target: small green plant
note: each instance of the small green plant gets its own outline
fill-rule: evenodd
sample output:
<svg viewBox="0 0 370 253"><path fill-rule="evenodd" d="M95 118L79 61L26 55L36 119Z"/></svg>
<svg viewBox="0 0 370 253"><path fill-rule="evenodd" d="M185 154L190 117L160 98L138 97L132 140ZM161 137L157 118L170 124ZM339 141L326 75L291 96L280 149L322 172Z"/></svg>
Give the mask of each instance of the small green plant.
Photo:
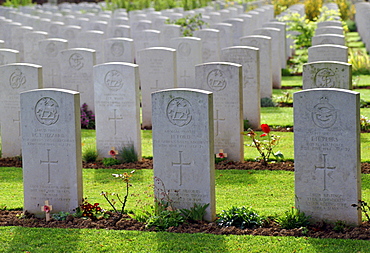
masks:
<svg viewBox="0 0 370 253"><path fill-rule="evenodd" d="M21 6L28 6L33 5L32 0L6 0L3 4L3 6L9 7L13 7L17 8Z"/></svg>
<svg viewBox="0 0 370 253"><path fill-rule="evenodd" d="M274 156L277 161L281 161L284 157L282 153L279 151L274 153L273 150L276 145L278 145L280 138L281 137L273 134L270 134L270 127L266 124L262 124L261 127L263 134L259 136L262 137L267 137L267 140L260 140L256 139L257 135L252 129L248 129L248 133L247 134L252 140L252 144L247 144L247 146L255 147L258 151L260 153L260 157L256 158L262 163L262 165L266 166L270 160L271 153Z"/></svg>
<svg viewBox="0 0 370 253"><path fill-rule="evenodd" d="M181 214L179 210L175 210L165 209L150 217L147 221L147 223L146 227L150 228L155 226L156 230L162 231L167 229L170 227L176 227L183 223L185 220L184 216Z"/></svg>
<svg viewBox="0 0 370 253"><path fill-rule="evenodd" d="M275 107L276 105L271 98L267 97L263 98L261 98L261 107Z"/></svg>
<svg viewBox="0 0 370 253"><path fill-rule="evenodd" d="M360 49L349 48L349 63L352 64L352 74L355 75L359 75L363 74L367 75L370 74L370 61L369 57L366 52Z"/></svg>
<svg viewBox="0 0 370 253"><path fill-rule="evenodd" d="M194 206L189 209L180 209L181 214L185 217L186 220L195 221L200 221L204 220L203 218L206 213L206 209L208 208L209 204L203 204L205 205L194 203Z"/></svg>
<svg viewBox="0 0 370 253"><path fill-rule="evenodd" d="M196 30L200 30L201 29L208 24L202 20L202 15L200 12L199 14L191 15L187 15L184 17L173 21L168 19L166 22L168 24L173 24L180 25L181 27L181 31L184 37L189 36L193 36L193 32Z"/></svg>
<svg viewBox="0 0 370 253"><path fill-rule="evenodd" d="M291 210L285 212L285 214L277 219L277 221L282 228L287 229L306 227L310 224L309 219L310 217L305 215L305 213L293 207L292 206Z"/></svg>
<svg viewBox="0 0 370 253"><path fill-rule="evenodd" d="M335 222L334 225L333 230L338 233L343 233L346 227L346 225L345 221L339 220Z"/></svg>
<svg viewBox="0 0 370 253"><path fill-rule="evenodd" d="M66 218L71 214L68 212L59 211L61 212L52 214L52 218L57 221L62 221L66 220Z"/></svg>
<svg viewBox="0 0 370 253"><path fill-rule="evenodd" d="M370 129L370 120L366 117L362 115L360 117L360 127L361 131L369 131Z"/></svg>
<svg viewBox="0 0 370 253"><path fill-rule="evenodd" d="M87 199L88 198L84 198L82 201L82 204L78 207L75 215L76 217L89 218L93 220L96 220L104 218L106 219L110 216L100 207L99 203L90 204Z"/></svg>
<svg viewBox="0 0 370 253"><path fill-rule="evenodd" d="M251 128L251 126L248 119L244 119L246 120L243 120L243 125L244 131L246 131Z"/></svg>
<svg viewBox="0 0 370 253"><path fill-rule="evenodd" d="M119 150L118 154L119 160L124 163L129 163L138 161L138 156L136 152L133 144L129 144L129 145L124 146Z"/></svg>
<svg viewBox="0 0 370 253"><path fill-rule="evenodd" d="M289 92L282 92L282 96L280 96L276 98L276 102L281 103L288 104L286 103L291 103L293 102L293 98L291 93Z"/></svg>
<svg viewBox="0 0 370 253"><path fill-rule="evenodd" d="M234 226L241 229L262 227L261 226L263 225L265 219L261 217L258 213L253 210L249 208L244 207L238 208L240 207L232 207L232 208L228 210L223 210L218 216L218 220L217 218L216 222L219 226L226 227Z"/></svg>
<svg viewBox="0 0 370 253"><path fill-rule="evenodd" d="M353 204L350 206L355 207L359 210L364 213L368 221L370 221L370 217L368 213L370 211L370 207L368 206L367 202L366 202L362 200L358 200L358 203L357 204Z"/></svg>
<svg viewBox="0 0 370 253"><path fill-rule="evenodd" d="M111 174L116 178L120 178L124 182L126 187L125 186L126 191L124 196L122 200L119 194L115 193L109 193L102 191L101 193L116 213L118 216L117 221L120 220L125 212L125 208L127 201L127 200L129 193L129 189L132 185L130 184L131 178L135 170L134 170L129 173L117 174ZM122 204L121 209L119 212L115 206L117 202L117 201ZM117 200L113 199L109 199L107 195L117 196Z"/></svg>
<svg viewBox="0 0 370 253"><path fill-rule="evenodd" d="M82 160L88 163L92 163L96 162L98 155L98 154L94 145L87 145L89 146L84 146L82 150Z"/></svg>
<svg viewBox="0 0 370 253"><path fill-rule="evenodd" d="M117 165L121 164L121 161L117 160L119 159L111 158L103 158L102 162L105 167L108 167L113 165Z"/></svg>

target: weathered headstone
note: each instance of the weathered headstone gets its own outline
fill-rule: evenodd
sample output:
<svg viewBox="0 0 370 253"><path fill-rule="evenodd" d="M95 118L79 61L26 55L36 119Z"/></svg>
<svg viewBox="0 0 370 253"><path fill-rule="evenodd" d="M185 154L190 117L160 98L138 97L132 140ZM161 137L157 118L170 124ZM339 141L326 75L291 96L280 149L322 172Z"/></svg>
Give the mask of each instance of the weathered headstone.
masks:
<svg viewBox="0 0 370 253"><path fill-rule="evenodd" d="M4 65L14 63L16 63L20 62L19 52L18 50L8 49L0 48L0 65Z"/></svg>
<svg viewBox="0 0 370 253"><path fill-rule="evenodd" d="M104 40L104 62L125 62L134 63L135 56L134 43L132 39L128 38L112 38Z"/></svg>
<svg viewBox="0 0 370 253"><path fill-rule="evenodd" d="M68 48L68 44L67 40L61 39L47 39L39 41L39 47L38 54L39 63L43 68L43 77L44 87L55 88L61 88L60 68L58 56L60 51Z"/></svg>
<svg viewBox="0 0 370 253"><path fill-rule="evenodd" d="M138 51L137 64L139 65L141 89L142 103L142 128L151 128L152 124L152 114L151 93L160 90L173 88L177 88L177 76L176 72L177 68L176 57L176 50L171 48L159 47L154 47Z"/></svg>
<svg viewBox="0 0 370 253"><path fill-rule="evenodd" d="M138 65L129 63L107 63L94 66L94 80L95 102L96 141L98 153L100 157L110 157L109 152L113 147L118 151L123 148L133 146L137 154L139 159L141 159L141 144L140 111L139 102L140 104L139 87L139 74Z"/></svg>
<svg viewBox="0 0 370 253"><path fill-rule="evenodd" d="M335 61L348 63L348 47L344 46L329 44L326 44L322 45L312 46L308 48L308 62L327 61Z"/></svg>
<svg viewBox="0 0 370 253"><path fill-rule="evenodd" d="M85 102L91 110L94 111L94 97L93 74L93 67L96 63L96 59L95 50L89 49L75 48L77 49L71 49L61 50L59 58L61 81L61 88L65 89L78 91L80 94L80 99L81 107Z"/></svg>
<svg viewBox="0 0 370 253"><path fill-rule="evenodd" d="M301 91L294 94L294 144L295 190L296 208L310 216L313 222L319 222L323 221L333 223L343 221L348 225L359 225L361 221L361 211L350 205L357 204L361 197L360 142L360 117L359 113L360 93L341 89L327 89L321 88Z"/></svg>
<svg viewBox="0 0 370 253"><path fill-rule="evenodd" d="M177 61L177 81L178 87L186 88L189 84L193 84L195 80L195 65L202 64L202 46L200 38L192 37L183 37L171 39L172 48L176 49Z"/></svg>
<svg viewBox="0 0 370 253"><path fill-rule="evenodd" d="M214 138L215 150L216 154L222 148L228 155L228 159L235 161L244 161L243 134L243 100L242 77L242 65L231 63L224 63L219 62L215 63L208 63L196 66L196 81L193 87L199 89L213 92L214 104Z"/></svg>
<svg viewBox="0 0 370 253"><path fill-rule="evenodd" d="M340 62L321 61L319 62L315 62L307 63L303 65L303 89L322 88L333 88L348 89L352 89L352 65L348 63Z"/></svg>
<svg viewBox="0 0 370 253"><path fill-rule="evenodd" d="M153 120L153 160L155 193L156 201L170 202L174 208L192 208L194 204L203 205L209 204L206 212L205 219L212 222L215 218L215 182L214 157L213 98L211 92L192 89L174 89L159 91L152 94Z"/></svg>
<svg viewBox="0 0 370 253"><path fill-rule="evenodd" d="M6 65L0 67L0 99L2 106L0 107L2 152L2 157L13 157L21 155L21 136L20 113L20 92L41 88L42 88L42 73L41 66L22 63L17 63Z"/></svg>
<svg viewBox="0 0 370 253"><path fill-rule="evenodd" d="M21 115L22 137L22 152L24 195L24 210L34 214L38 217L45 217L45 213L41 208L47 200L52 207L52 212L58 213L62 211L67 212L75 212L76 208L80 205L83 195L81 148L80 105L78 92L59 89L40 89L21 93Z"/></svg>
<svg viewBox="0 0 370 253"><path fill-rule="evenodd" d="M259 63L259 50L258 48L243 46L236 46L222 49L221 54L221 60L223 61L235 63L242 65L243 75L243 116L244 120L248 120L250 125L255 129L260 129L260 96Z"/></svg>
<svg viewBox="0 0 370 253"><path fill-rule="evenodd" d="M254 47L259 49L260 61L260 67L259 65L260 73L260 93L261 98L272 98L272 88L273 84L272 79L272 68L271 45L271 38L266 36L258 35L253 35L249 36L245 36L240 39L240 46L247 46Z"/></svg>
<svg viewBox="0 0 370 253"><path fill-rule="evenodd" d="M28 63L39 64L38 49L39 51L39 41L44 40L48 38L48 33L40 31L32 31L34 32L29 32L24 34L23 40L24 50L24 62Z"/></svg>
<svg viewBox="0 0 370 253"><path fill-rule="evenodd" d="M345 46L345 37L344 35L330 34L323 34L321 35L317 35L312 37L312 46L319 45L328 44L332 44Z"/></svg>
<svg viewBox="0 0 370 253"><path fill-rule="evenodd" d="M194 31L194 36L200 38L201 38L202 46L202 58L203 62L219 62L220 60L220 33L218 30L214 29L199 29L201 30Z"/></svg>

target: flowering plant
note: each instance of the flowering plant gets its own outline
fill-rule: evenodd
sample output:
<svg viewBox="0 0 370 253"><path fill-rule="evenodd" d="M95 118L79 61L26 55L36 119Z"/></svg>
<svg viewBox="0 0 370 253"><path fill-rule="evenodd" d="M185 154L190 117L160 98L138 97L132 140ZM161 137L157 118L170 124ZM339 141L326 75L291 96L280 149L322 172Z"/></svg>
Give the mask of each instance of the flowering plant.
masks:
<svg viewBox="0 0 370 253"><path fill-rule="evenodd" d="M88 109L88 106L85 102L81 107L80 112L81 110L81 120L80 118L81 124L81 128L88 129L95 129L95 116L92 111Z"/></svg>
<svg viewBox="0 0 370 253"><path fill-rule="evenodd" d="M99 203L90 204L87 200L87 198L85 198L84 197L83 202L79 207L77 212L80 217L93 219L95 220L104 218L108 218L109 216L106 212L105 214L105 210L100 207Z"/></svg>
<svg viewBox="0 0 370 253"><path fill-rule="evenodd" d="M126 204L129 193L129 187L131 187L130 181L132 176L135 171L136 170L134 170L129 173L125 172L122 174L112 174L112 176L117 178L121 178L126 185L126 193L123 199L123 201L118 193L110 193L102 191L100 195L104 196L104 197L114 210L119 216L117 220L117 221L121 219L125 211L124 209L125 209ZM115 206L118 200L122 205L121 211L119 212ZM117 197L117 200L114 199L110 199L109 200L108 195L116 196Z"/></svg>
<svg viewBox="0 0 370 253"><path fill-rule="evenodd" d="M248 129L248 131L247 135L252 139L253 143L246 146L251 146L256 148L260 154L259 160L260 160L263 165L267 165L267 163L270 159L271 154L279 161L283 159L285 159L284 158L283 154L279 151L275 153L273 153L273 149L279 142L280 138L281 137L273 134L270 134L271 129L270 128L267 124L262 124L261 127L263 134L260 135L261 138L267 137L267 141L266 139L259 140L257 139L257 135L252 129Z"/></svg>

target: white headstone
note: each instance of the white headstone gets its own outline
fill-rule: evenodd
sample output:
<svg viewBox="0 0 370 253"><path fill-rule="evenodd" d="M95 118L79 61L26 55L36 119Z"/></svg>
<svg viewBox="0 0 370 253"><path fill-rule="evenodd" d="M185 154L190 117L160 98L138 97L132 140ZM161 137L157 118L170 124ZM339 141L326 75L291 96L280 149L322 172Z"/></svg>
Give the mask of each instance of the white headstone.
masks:
<svg viewBox="0 0 370 253"><path fill-rule="evenodd" d="M333 88L348 89L352 89L352 64L342 62L324 61L319 62L315 62L307 63L303 65L303 89L322 88Z"/></svg>
<svg viewBox="0 0 370 253"><path fill-rule="evenodd" d="M313 222L327 222L334 223L340 220L349 225L359 225L361 221L361 211L350 205L357 204L361 197L360 142L360 116L359 111L360 93L341 89L310 89L294 93L294 143L295 191L296 207L310 217Z"/></svg>
<svg viewBox="0 0 370 253"><path fill-rule="evenodd" d="M43 77L44 87L59 88L61 87L60 67L59 62L58 56L60 51L68 48L68 44L67 40L61 39L47 39L39 41L39 48L38 55L39 63L43 69Z"/></svg>
<svg viewBox="0 0 370 253"><path fill-rule="evenodd" d="M1 122L2 157L13 157L21 155L21 138L20 115L20 93L24 91L35 89L42 88L42 73L41 66L23 63L16 63L14 64L4 65L0 67L0 74L1 78L0 89L0 100L3 106L0 107Z"/></svg>
<svg viewBox="0 0 370 253"><path fill-rule="evenodd" d="M177 81L178 87L186 88L187 87L195 82L195 65L202 64L202 46L200 38L192 37L183 37L171 39L172 48L176 49L177 57Z"/></svg>
<svg viewBox="0 0 370 253"><path fill-rule="evenodd" d="M192 208L194 204L203 205L209 204L206 212L205 219L212 222L215 218L215 185L214 154L213 103L212 93L206 91L191 89L174 89L159 91L152 94L153 120L153 160L155 192L156 201L171 201L171 205L175 208ZM162 195L163 193L167 194L168 198Z"/></svg>
<svg viewBox="0 0 370 253"><path fill-rule="evenodd" d="M345 37L344 35L330 34L324 34L320 35L317 35L312 37L312 46L326 44L333 44L345 46Z"/></svg>
<svg viewBox="0 0 370 253"><path fill-rule="evenodd" d="M220 33L218 30L214 29L202 29L200 30L194 31L194 36L200 38L201 38L202 46L202 58L203 62L219 62L220 60Z"/></svg>
<svg viewBox="0 0 370 253"><path fill-rule="evenodd" d="M196 81L194 88L213 92L214 104L214 136L215 152L218 153L220 149L227 154L227 159L234 161L244 161L243 126L243 100L242 77L242 65L231 63L224 63L219 62L215 63L209 63L198 65L196 67Z"/></svg>
<svg viewBox="0 0 370 253"><path fill-rule="evenodd" d="M322 27L316 28L315 33L315 35L328 34L334 34L343 35L344 33L344 29L342 27L334 26L324 26Z"/></svg>
<svg viewBox="0 0 370 253"><path fill-rule="evenodd" d="M45 217L45 213L41 209L47 200L53 207L52 212L58 213L62 211L71 213L76 211L76 209L81 203L83 196L81 148L80 105L78 92L59 89L40 89L21 93L21 115L22 137L22 152L24 195L24 210L34 214L38 217Z"/></svg>
<svg viewBox="0 0 370 253"><path fill-rule="evenodd" d="M243 46L238 46L236 47L231 47L222 49L221 54L221 60L223 61L235 63L242 65L243 75L243 116L244 120L248 120L250 125L255 129L260 129L260 96L259 63L259 50L258 48Z"/></svg>
<svg viewBox="0 0 370 253"><path fill-rule="evenodd" d="M171 48L155 47L138 51L137 63L139 66L141 88L142 104L142 128L152 128L152 114L151 93L164 89L177 88L177 73L176 50Z"/></svg>
<svg viewBox="0 0 370 253"><path fill-rule="evenodd" d="M308 62L327 61L335 61L348 63L348 47L344 46L329 44L326 44L322 45L312 46L308 48Z"/></svg>
<svg viewBox="0 0 370 253"><path fill-rule="evenodd" d="M36 64L40 63L39 62L39 52L38 54L39 46L39 41L44 40L48 38L48 33L40 31L35 31L31 32L25 33L23 38L24 42L23 41L24 49L24 62Z"/></svg>
<svg viewBox="0 0 370 253"><path fill-rule="evenodd" d="M138 65L129 63L107 63L94 66L94 80L95 102L96 141L98 153L100 157L110 157L109 152L113 147L118 151L122 148L133 145L139 159L141 159L141 138L140 115L139 74Z"/></svg>
<svg viewBox="0 0 370 253"><path fill-rule="evenodd" d="M104 61L107 62L127 62L134 63L135 58L134 41L130 38L112 38L104 40Z"/></svg>
<svg viewBox="0 0 370 253"><path fill-rule="evenodd" d="M261 98L272 98L272 88L273 84L272 79L272 68L271 45L271 38L266 36L258 35L250 35L252 36L247 36L240 38L240 46L247 46L254 47L259 49L260 69L259 74L260 72L260 93Z"/></svg>
<svg viewBox="0 0 370 253"><path fill-rule="evenodd" d="M19 52L18 50L8 49L0 48L0 65L4 65L14 63L16 63L20 62Z"/></svg>
<svg viewBox="0 0 370 253"><path fill-rule="evenodd" d="M61 88L71 90L78 91L80 94L80 99L81 107L85 102L91 110L94 111L94 96L93 73L93 67L96 63L96 58L95 51L91 49L76 49L70 49L62 50L60 53L59 59L61 79Z"/></svg>

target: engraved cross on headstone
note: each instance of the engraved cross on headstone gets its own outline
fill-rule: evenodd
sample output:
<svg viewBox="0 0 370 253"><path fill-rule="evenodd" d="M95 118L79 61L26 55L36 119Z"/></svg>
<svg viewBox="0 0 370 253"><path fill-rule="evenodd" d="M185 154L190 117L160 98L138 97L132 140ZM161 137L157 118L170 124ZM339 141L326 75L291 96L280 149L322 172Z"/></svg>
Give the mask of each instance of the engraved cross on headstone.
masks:
<svg viewBox="0 0 370 253"><path fill-rule="evenodd" d="M179 174L179 184L181 187L182 183L182 170L183 166L189 166L191 165L191 161L190 163L188 162L183 162L182 159L182 152L184 151L179 151L179 162L172 162L172 166L179 166L180 171Z"/></svg>
<svg viewBox="0 0 370 253"><path fill-rule="evenodd" d="M50 149L47 149L47 161L44 161L40 160L40 164L47 164L48 166L48 183L50 183L50 168L51 164L58 164L58 161L51 161L50 158Z"/></svg>
<svg viewBox="0 0 370 253"><path fill-rule="evenodd" d="M323 169L324 171L324 189L322 190L327 190L326 185L326 174L328 173L326 173L328 169L331 170L337 169L335 168L337 167L327 166L326 163L326 158L327 154L322 154L323 156L323 163L324 163L323 167L317 166L315 166L315 170L318 169Z"/></svg>
<svg viewBox="0 0 370 253"><path fill-rule="evenodd" d="M114 135L116 135L117 131L117 121L119 120L123 120L123 118L121 117L117 117L116 113L117 114L116 110L118 109L114 109L114 114L113 118L109 118L107 119L111 121L112 119L114 122Z"/></svg>
<svg viewBox="0 0 370 253"><path fill-rule="evenodd" d="M158 81L160 80L155 80L155 87L151 87L150 89L152 90L156 90L154 91L165 89L158 86Z"/></svg>
<svg viewBox="0 0 370 253"><path fill-rule="evenodd" d="M187 85L187 79L191 77L190 76L186 74L186 70L184 70L184 73L181 77L185 88Z"/></svg>
<svg viewBox="0 0 370 253"><path fill-rule="evenodd" d="M51 86L53 86L54 88L55 84L54 81L55 83L54 77L57 78L58 77L58 73L55 73L55 71L53 67L51 70L51 73L48 74L49 77L51 77Z"/></svg>
<svg viewBox="0 0 370 253"><path fill-rule="evenodd" d="M13 123L16 123L17 121L18 125L18 130L19 136L21 136L21 132L20 119L20 111L18 111L18 119L13 119Z"/></svg>
<svg viewBox="0 0 370 253"><path fill-rule="evenodd" d="M215 126L215 135L218 136L219 132L219 121L225 121L225 119L223 118L219 118L219 110L216 110L215 117L214 116Z"/></svg>

